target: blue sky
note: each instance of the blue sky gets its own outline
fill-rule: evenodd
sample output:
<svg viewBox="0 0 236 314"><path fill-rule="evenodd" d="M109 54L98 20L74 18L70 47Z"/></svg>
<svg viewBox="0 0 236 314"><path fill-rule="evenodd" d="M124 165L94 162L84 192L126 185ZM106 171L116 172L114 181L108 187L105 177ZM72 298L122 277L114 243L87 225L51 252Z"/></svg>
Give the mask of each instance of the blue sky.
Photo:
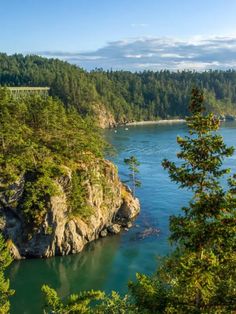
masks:
<svg viewBox="0 0 236 314"><path fill-rule="evenodd" d="M120 69L136 70L169 68L175 70L186 68L200 70L211 68L236 68L236 0L111 0L0 0L0 51L10 54L17 52L26 53L37 53L47 56L55 56L80 65L88 70L97 67Z"/></svg>

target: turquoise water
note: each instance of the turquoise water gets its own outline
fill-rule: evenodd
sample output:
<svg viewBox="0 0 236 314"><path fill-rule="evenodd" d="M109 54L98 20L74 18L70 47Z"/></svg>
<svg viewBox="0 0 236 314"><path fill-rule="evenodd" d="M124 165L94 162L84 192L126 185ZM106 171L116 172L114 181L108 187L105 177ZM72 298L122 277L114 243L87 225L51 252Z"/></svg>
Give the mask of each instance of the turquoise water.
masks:
<svg viewBox="0 0 236 314"><path fill-rule="evenodd" d="M127 281L135 278L135 272L151 273L155 271L159 256L169 253L170 248L168 241L168 217L178 212L182 206L186 204L191 195L183 190L179 190L177 185L170 182L168 175L161 167L161 161L165 158L176 161L175 155L178 150L176 142L176 136L186 134L186 127L183 123L178 125L157 125L133 126L126 130L122 128L106 131L107 138L117 150L117 154L113 159L119 168L121 179L126 180L127 169L124 165L123 159L131 155L135 155L141 163L139 176L142 182L142 187L137 190L137 195L140 199L142 211L131 230L123 232L119 235L98 240L88 245L82 253L73 256L59 257L43 260L36 259L14 262L8 271L12 287L17 291L12 300L12 313L42 313L42 298L40 290L42 284L47 283L56 289L62 297L83 289L102 289L108 291L117 290L123 294L127 289ZM224 137L226 144L235 145L236 141L236 122L223 123L220 132ZM143 239L139 236L146 228L160 228L160 233ZM225 165L231 167L236 173L235 155L225 161Z"/></svg>

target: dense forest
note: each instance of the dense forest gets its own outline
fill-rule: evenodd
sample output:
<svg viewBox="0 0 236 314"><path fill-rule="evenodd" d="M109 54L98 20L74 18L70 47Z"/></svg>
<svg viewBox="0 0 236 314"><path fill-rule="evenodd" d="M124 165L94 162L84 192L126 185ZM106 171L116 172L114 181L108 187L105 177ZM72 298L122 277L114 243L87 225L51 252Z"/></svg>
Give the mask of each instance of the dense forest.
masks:
<svg viewBox="0 0 236 314"><path fill-rule="evenodd" d="M100 69L88 72L74 65L55 59L48 59L33 55L24 56L19 54L8 56L5 54L0 54L0 85L5 86L49 86L51 95L59 97L67 107L74 106L83 116L92 115L97 116L98 111L103 112L107 112L113 117L115 122L120 123L136 120L150 120L162 118L179 117L184 117L189 114L188 110L189 96L192 86L199 86L204 92L208 111L212 111L218 114L236 114L236 71L232 70L224 71L209 71L200 73L188 71L178 72L163 71L159 72L146 71L138 73L132 73L128 71L104 71Z"/></svg>

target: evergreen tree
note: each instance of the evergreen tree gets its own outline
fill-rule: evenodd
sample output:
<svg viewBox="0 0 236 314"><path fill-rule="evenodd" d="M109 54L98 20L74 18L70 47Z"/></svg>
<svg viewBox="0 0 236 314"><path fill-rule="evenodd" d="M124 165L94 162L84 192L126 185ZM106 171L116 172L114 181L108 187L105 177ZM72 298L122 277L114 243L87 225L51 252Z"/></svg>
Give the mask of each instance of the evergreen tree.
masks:
<svg viewBox="0 0 236 314"><path fill-rule="evenodd" d="M168 169L171 180L180 184L180 187L190 189L193 193L193 197L188 206L183 208L184 215L170 217L170 227L171 235L170 239L178 244L176 252L177 258L168 262L172 270L170 275L173 286L180 309L184 308L194 312L198 311L200 313L209 311L221 313L236 309L236 223L236 203L234 187L235 181L232 177L229 181L230 189L226 192L220 183L220 178L231 171L222 167L223 158L233 155L234 147L228 147L224 144L222 136L215 132L219 127L220 121L212 114L205 114L203 93L197 89L193 89L190 109L192 116L187 119L190 136L176 138L181 150L177 156L184 161L179 167L167 160L162 161L164 168Z"/></svg>
<svg viewBox="0 0 236 314"><path fill-rule="evenodd" d="M128 165L130 171L129 178L130 178L129 181L131 182L132 186L132 192L134 197L135 197L135 193L136 187L140 187L141 185L140 179L139 181L136 176L139 171L138 167L140 164L136 157L134 156L130 156L132 157L126 158L124 160L125 164Z"/></svg>
<svg viewBox="0 0 236 314"><path fill-rule="evenodd" d="M10 311L10 306L9 297L14 294L14 292L10 287L10 283L8 279L6 279L4 274L5 270L10 264L12 260L10 253L6 244L1 234L0 235L0 314L8 314Z"/></svg>
<svg viewBox="0 0 236 314"><path fill-rule="evenodd" d="M170 217L170 239L175 245L175 251L164 260L154 277L139 276L137 283L130 283L131 292L140 311L151 313L232 313L236 310L236 195L236 183L235 176L229 177L229 188L226 192L221 185L220 178L229 173L229 169L222 168L223 159L233 154L233 148L225 145L221 136L216 132L219 127L219 120L212 114L205 114L203 94L197 89L193 89L190 109L192 116L187 119L189 130L189 136L176 138L181 149L177 156L183 161L180 166L167 160L162 161L164 168L168 169L171 180L180 184L180 188L186 188L192 191L193 195L188 207L184 207L182 215Z"/></svg>

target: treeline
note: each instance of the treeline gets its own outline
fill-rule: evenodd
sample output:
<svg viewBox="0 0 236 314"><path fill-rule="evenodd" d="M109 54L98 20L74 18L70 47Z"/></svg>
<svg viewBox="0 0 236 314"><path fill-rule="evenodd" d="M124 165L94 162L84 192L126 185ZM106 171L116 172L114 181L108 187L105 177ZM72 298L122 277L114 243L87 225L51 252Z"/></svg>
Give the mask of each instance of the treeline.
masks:
<svg viewBox="0 0 236 314"><path fill-rule="evenodd" d="M190 90L193 86L197 86L203 90L205 94L207 107L208 111L212 111L218 114L236 114L236 71L232 70L224 71L209 71L200 73L188 71L178 72L163 71L159 72L146 71L138 73L132 73L128 71L105 71L98 69L91 72L87 72L77 66L55 59L48 59L37 56L12 55L0 54L0 85L13 86L49 86L51 95L59 97L67 107L74 106L84 116L95 114L94 108L101 108L101 105L112 114L116 122L123 122L135 120L149 120L161 118L180 117L184 117L189 114L188 107Z"/></svg>

